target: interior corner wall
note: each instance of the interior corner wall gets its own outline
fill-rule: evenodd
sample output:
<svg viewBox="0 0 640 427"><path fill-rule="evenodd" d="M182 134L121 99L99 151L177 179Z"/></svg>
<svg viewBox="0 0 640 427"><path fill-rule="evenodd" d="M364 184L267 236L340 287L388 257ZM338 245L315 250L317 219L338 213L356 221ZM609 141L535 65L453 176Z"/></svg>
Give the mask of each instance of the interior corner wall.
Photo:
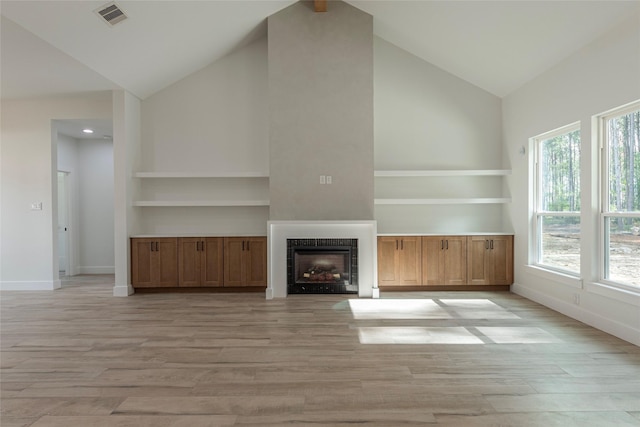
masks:
<svg viewBox="0 0 640 427"><path fill-rule="evenodd" d="M52 140L52 120L61 119L98 118L111 119L111 99L99 94L93 97L48 98L25 100L3 100L0 127L0 186L0 289L34 290L49 290L59 286L57 251L57 194L53 194L57 187L56 148ZM31 203L43 202L43 210L31 210Z"/></svg>
<svg viewBox="0 0 640 427"><path fill-rule="evenodd" d="M371 16L341 1L332 2L327 13L315 13L311 2L297 2L268 18L269 111L270 220L373 220L373 22ZM320 176L332 176L332 185L321 185Z"/></svg>
<svg viewBox="0 0 640 427"><path fill-rule="evenodd" d="M640 15L635 14L608 33L503 99L503 116L505 147L505 162L511 165L513 173L508 182L513 200L506 213L515 230L514 264L515 282L513 291L608 332L640 345L640 297L596 286L597 252L600 244L598 234L598 157L597 136L592 133L592 117L640 98ZM581 196L582 200L581 249L581 276L584 284L582 288L567 285L555 280L537 275L527 268L530 244L529 229L532 207L530 206L529 139L537 135L580 120L582 148L581 153ZM576 294L579 298L579 306L574 303Z"/></svg>

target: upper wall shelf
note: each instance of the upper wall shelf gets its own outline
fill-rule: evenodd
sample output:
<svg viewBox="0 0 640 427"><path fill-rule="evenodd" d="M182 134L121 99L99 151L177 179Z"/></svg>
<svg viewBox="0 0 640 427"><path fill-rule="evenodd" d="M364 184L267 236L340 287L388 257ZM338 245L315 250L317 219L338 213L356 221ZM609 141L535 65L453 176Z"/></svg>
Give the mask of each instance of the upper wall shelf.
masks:
<svg viewBox="0 0 640 427"><path fill-rule="evenodd" d="M468 204L497 204L510 203L512 199L508 198L435 198L419 199L374 199L374 205L445 205Z"/></svg>
<svg viewBox="0 0 640 427"><path fill-rule="evenodd" d="M468 176L502 176L511 175L511 170L496 169L494 170L378 170L374 171L374 176L377 177L439 177Z"/></svg>
<svg viewBox="0 0 640 427"><path fill-rule="evenodd" d="M269 200L204 200L199 201L185 200L170 200L158 201L154 200L152 201L135 201L132 205L140 207L239 207L246 206L250 207L255 206L269 206Z"/></svg>
<svg viewBox="0 0 640 427"><path fill-rule="evenodd" d="M221 173L191 172L137 172L132 175L136 178L267 178L269 177L268 173L260 172L225 172Z"/></svg>

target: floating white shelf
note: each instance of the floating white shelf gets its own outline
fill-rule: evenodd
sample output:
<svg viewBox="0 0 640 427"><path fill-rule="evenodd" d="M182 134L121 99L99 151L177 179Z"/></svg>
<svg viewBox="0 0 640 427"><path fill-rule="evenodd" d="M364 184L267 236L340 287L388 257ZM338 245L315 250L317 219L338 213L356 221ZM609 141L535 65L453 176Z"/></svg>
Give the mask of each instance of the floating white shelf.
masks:
<svg viewBox="0 0 640 427"><path fill-rule="evenodd" d="M471 204L495 204L510 203L512 199L508 198L442 198L438 199L434 198L423 199L374 199L374 205L436 205Z"/></svg>
<svg viewBox="0 0 640 427"><path fill-rule="evenodd" d="M134 206L143 207L223 207L246 206L269 206L269 200L221 200L199 201L173 201L137 201L133 203Z"/></svg>
<svg viewBox="0 0 640 427"><path fill-rule="evenodd" d="M502 176L511 175L511 170L495 169L497 170L378 170L374 171L374 177L434 177L439 176L443 177L466 176Z"/></svg>
<svg viewBox="0 0 640 427"><path fill-rule="evenodd" d="M268 173L260 172L232 172L214 173L192 172L137 172L132 175L136 178L267 178L269 177Z"/></svg>

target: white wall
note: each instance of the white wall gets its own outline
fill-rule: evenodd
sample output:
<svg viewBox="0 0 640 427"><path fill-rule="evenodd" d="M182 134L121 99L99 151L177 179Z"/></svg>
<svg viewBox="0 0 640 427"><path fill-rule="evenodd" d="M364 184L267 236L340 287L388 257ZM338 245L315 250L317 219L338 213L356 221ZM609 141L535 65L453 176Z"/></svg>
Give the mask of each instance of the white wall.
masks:
<svg viewBox="0 0 640 427"><path fill-rule="evenodd" d="M52 289L59 287L57 245L57 195L54 191L57 186L57 150L53 143L52 119L98 118L111 119L111 94L100 93L89 97L58 98L27 100L2 101L0 160L1 187L0 196L0 286L4 289ZM33 211L29 208L33 202L43 202L43 211Z"/></svg>
<svg viewBox="0 0 640 427"><path fill-rule="evenodd" d="M142 131L140 171L162 172L240 173L247 172L269 174L268 125L267 42L264 38L238 50L141 102ZM269 207L256 207L246 208L228 207L148 208L140 208L141 221L136 231L140 234L252 234L265 235ZM198 200L243 198L250 199L268 199L268 181L251 179L239 181L213 179L177 180L139 180L141 196L148 199L159 198L168 193Z"/></svg>
<svg viewBox="0 0 640 427"><path fill-rule="evenodd" d="M246 171L269 172L268 79L267 39L260 39L142 101L142 171L241 172ZM436 67L379 38L374 38L374 160L376 169L497 169L510 167L502 164L502 134L501 99ZM465 206L375 206L379 233L405 233L510 232L512 226L503 222L503 206L495 204ZM142 234L219 233L265 234L269 208L172 208L140 208L142 218L138 232ZM376 197L403 197L398 188L431 198L455 188L457 197L498 197L511 195L502 189L502 177L472 177L441 180L376 180ZM256 199L269 198L268 188L256 180L252 184L236 183L234 192ZM141 192L173 191L173 186L182 184L141 180ZM189 184L190 189L206 184L210 191L226 199L229 195L218 189L219 181Z"/></svg>
<svg viewBox="0 0 640 427"><path fill-rule="evenodd" d="M513 291L634 343L640 345L640 297L615 291L595 284L597 267L597 253L599 246L597 228L597 177L598 165L596 137L592 131L593 116L640 98L640 16L635 15L609 33L594 42L508 96L503 101L503 115L505 146L505 162L511 165L513 173L508 182L513 201L506 213L515 230L515 283ZM581 170L582 209L581 268L582 284L576 281L564 281L556 275L539 276L528 267L529 227L531 214L528 141L531 137L576 121L581 122L582 156ZM525 156L518 153L523 146L528 150ZM580 299L579 306L573 303L576 294Z"/></svg>
<svg viewBox="0 0 640 427"><path fill-rule="evenodd" d="M268 130L267 67L267 41L263 38L221 59L199 71L145 99L141 104L142 124L142 151L141 168L145 171L176 172L244 172L251 171L268 173Z"/></svg>
<svg viewBox="0 0 640 427"><path fill-rule="evenodd" d="M374 38L374 95L375 141L374 158L376 170L465 169L502 169L502 134L501 99L440 69L380 38ZM407 206L379 205L375 207L379 233L449 233L510 231L510 227L503 224L501 205L441 205ZM502 177L459 177L455 178L376 178L376 198L473 198L502 196Z"/></svg>

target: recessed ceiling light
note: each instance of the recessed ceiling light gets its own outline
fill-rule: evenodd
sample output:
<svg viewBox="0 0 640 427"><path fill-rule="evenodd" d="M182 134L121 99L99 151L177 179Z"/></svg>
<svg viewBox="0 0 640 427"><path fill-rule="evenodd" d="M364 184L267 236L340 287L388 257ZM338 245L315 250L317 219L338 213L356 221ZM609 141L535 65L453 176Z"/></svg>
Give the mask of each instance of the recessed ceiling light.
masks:
<svg viewBox="0 0 640 427"><path fill-rule="evenodd" d="M94 131L92 129L86 128L82 130L84 131L83 132L87 134L92 134Z"/></svg>

